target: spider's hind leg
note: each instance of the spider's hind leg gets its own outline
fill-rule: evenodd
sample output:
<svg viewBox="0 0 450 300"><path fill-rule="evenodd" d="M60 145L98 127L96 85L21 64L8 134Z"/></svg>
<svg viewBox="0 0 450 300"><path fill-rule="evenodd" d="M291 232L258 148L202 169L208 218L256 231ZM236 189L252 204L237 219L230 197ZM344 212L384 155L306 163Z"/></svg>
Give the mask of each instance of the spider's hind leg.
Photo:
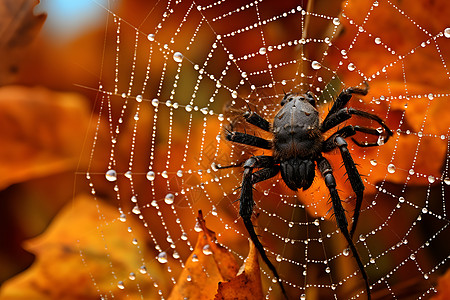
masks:
<svg viewBox="0 0 450 300"><path fill-rule="evenodd" d="M364 266L361 260L348 230L348 223L345 215L345 211L342 205L341 200L337 191L336 187L336 183L330 163L324 157L320 157L317 161L318 167L324 179L326 185L329 190L332 202L332 206L336 220L337 225L344 236L355 259L362 276L365 282L365 286L367 295L367 299L371 300L370 287L367 275L365 271Z"/></svg>
<svg viewBox="0 0 450 300"><path fill-rule="evenodd" d="M240 206L239 215L240 215L252 241L257 249L261 257L266 264L275 276L284 296L287 300L287 295L278 273L275 267L269 259L256 233L251 219L254 205L253 196L253 184L270 178L276 175L279 171L279 166L275 164L274 160L272 156L253 156L246 161L243 166L244 170L239 201L240 201ZM254 168L263 168L257 172L253 172Z"/></svg>

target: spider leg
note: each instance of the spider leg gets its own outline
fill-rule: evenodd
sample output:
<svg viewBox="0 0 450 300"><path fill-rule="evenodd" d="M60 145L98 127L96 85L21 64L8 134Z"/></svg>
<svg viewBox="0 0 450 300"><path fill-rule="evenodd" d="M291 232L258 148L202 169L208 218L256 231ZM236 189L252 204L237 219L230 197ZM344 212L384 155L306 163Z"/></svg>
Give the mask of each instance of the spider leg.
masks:
<svg viewBox="0 0 450 300"><path fill-rule="evenodd" d="M240 206L239 215L240 215L252 241L257 249L261 257L272 272L277 280L284 296L287 300L286 292L276 269L267 256L263 246L259 240L254 228L251 218L254 204L252 187L254 183L268 179L274 176L278 173L279 169L276 165L272 156L253 156L246 161L243 166L244 170L239 201L240 201ZM264 168L254 173L253 172L253 168Z"/></svg>
<svg viewBox="0 0 450 300"><path fill-rule="evenodd" d="M356 200L355 209L354 209L352 226L350 232L350 236L352 239L355 232L359 217L362 203L363 199L363 193L365 188L363 182L359 173L357 169L354 161L347 147L347 143L344 138L348 136L347 132L355 134L356 132L355 128L350 125L345 127L338 131L329 138L324 142L324 148L328 151L323 151L326 152L331 151L337 147L340 151L342 157L349 181L356 196Z"/></svg>
<svg viewBox="0 0 450 300"><path fill-rule="evenodd" d="M337 145L333 142L337 136L340 136L344 138L350 137L354 135L358 132L361 132L380 137L381 133L377 130L372 128L357 126L359 125L348 125L344 127L335 132L335 133L324 141L322 151L325 152L329 152L335 149ZM366 145L375 146L379 146L379 144L377 143L366 143L368 144L363 144L363 146L368 146ZM356 140L352 138L353 141L359 146L360 143L356 141Z"/></svg>
<svg viewBox="0 0 450 300"><path fill-rule="evenodd" d="M320 171L324 179L326 185L329 190L331 198L332 204L333 209L336 220L337 225L347 241L349 247L352 252L362 276L365 282L365 286L368 300L371 300L370 287L367 275L365 271L364 266L360 258L356 248L350 235L348 229L348 223L345 215L345 211L342 205L341 200L338 193L336 188L336 184L332 169L330 163L322 156L317 159L317 164Z"/></svg>
<svg viewBox="0 0 450 300"><path fill-rule="evenodd" d="M258 127L259 128L268 132L270 131L270 123L265 119L255 112L251 111L246 111L243 116L247 122Z"/></svg>
<svg viewBox="0 0 450 300"><path fill-rule="evenodd" d="M357 115L369 119L373 120L380 124L384 130L385 134L384 139L378 143L363 144L353 139L356 144L361 147L376 146L386 143L393 133L381 118L373 114L352 108L343 108L331 115L323 121L320 127L321 132L325 132L351 118L352 115ZM358 131L365 132L371 134L375 134L374 132L367 128L359 127ZM381 136L381 132L376 134L377 135Z"/></svg>
<svg viewBox="0 0 450 300"><path fill-rule="evenodd" d="M268 140L252 135L244 133L233 131L226 135L226 140L242 144L253 146L264 149L272 149L272 142Z"/></svg>
<svg viewBox="0 0 450 300"><path fill-rule="evenodd" d="M327 115L324 121L326 120L339 110L345 107L349 101L352 97L353 94L366 95L367 95L369 88L368 83L364 82L365 86L364 88L352 87L346 89L341 92L338 96L334 102L334 103Z"/></svg>

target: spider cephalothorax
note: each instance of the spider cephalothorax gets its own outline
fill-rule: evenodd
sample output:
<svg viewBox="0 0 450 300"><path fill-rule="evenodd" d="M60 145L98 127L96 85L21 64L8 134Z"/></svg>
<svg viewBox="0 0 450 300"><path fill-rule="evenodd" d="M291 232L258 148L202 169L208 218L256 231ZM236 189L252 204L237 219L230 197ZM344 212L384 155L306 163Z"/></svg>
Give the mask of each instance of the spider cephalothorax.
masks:
<svg viewBox="0 0 450 300"><path fill-rule="evenodd" d="M329 191L333 210L337 225L347 241L356 261L365 283L367 296L370 300L370 288L365 270L352 239L356 228L363 198L364 184L348 149L345 138L350 137L360 132L376 136L378 140L372 143L361 143L352 138L356 145L362 147L378 146L385 143L393 134L381 118L373 114L369 113L346 106L353 94L366 95L369 89L366 83L365 88L350 87L341 92L335 101L329 112L320 124L316 98L311 93L301 94L285 94L280 104L281 108L275 116L272 124L254 112L248 111L243 114L245 121L273 134L273 139L269 140L242 132L229 131L225 138L230 141L273 151L273 155L252 156L242 164L234 165L227 167L236 167L240 166L244 167L240 198L240 209L239 213L251 238L262 258L274 274L279 283L284 295L286 294L280 278L275 268L266 255L264 248L255 232L251 219L254 204L252 188L254 184L272 178L280 172L283 180L289 188L295 191L301 189L305 190L310 187L314 179L316 165L320 172ZM336 188L336 184L331 164L321 155L337 148L340 150L349 181L356 196L356 202L351 228L349 232L346 215ZM343 127L324 140L323 134L329 130L349 119L353 115L357 115L374 121L381 125L381 130L372 128L349 125Z"/></svg>

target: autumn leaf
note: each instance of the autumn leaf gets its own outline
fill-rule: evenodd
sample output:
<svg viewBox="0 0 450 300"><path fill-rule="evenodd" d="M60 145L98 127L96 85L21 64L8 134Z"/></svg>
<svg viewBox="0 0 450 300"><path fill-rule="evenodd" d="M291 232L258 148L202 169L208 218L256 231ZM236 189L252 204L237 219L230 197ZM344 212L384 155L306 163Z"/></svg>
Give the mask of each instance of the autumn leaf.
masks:
<svg viewBox="0 0 450 300"><path fill-rule="evenodd" d="M0 88L0 140L3 145L0 149L0 190L14 183L26 181L33 178L54 174L76 168L89 124L90 114L86 99L82 96L74 93L67 93L53 92L43 88L31 88L14 86Z"/></svg>
<svg viewBox="0 0 450 300"><path fill-rule="evenodd" d="M445 300L450 298L450 269L448 269L445 273L445 274L441 276L438 280L438 284L436 288L437 290L437 294L430 299L433 300Z"/></svg>
<svg viewBox="0 0 450 300"><path fill-rule="evenodd" d="M26 47L35 37L40 30L46 18L45 14L34 15L33 9L40 2L36 0L5 0L0 2L0 57L4 58L0 62L0 85L4 85L11 81L11 77L17 73L22 56Z"/></svg>
<svg viewBox="0 0 450 300"><path fill-rule="evenodd" d="M140 244L140 248L132 247L130 241L134 237L138 241L145 241L145 234L140 228L139 224L130 218L126 220L126 225L119 221L117 209L91 196L79 196L61 211L46 231L39 237L26 241L25 248L36 255L36 260L28 270L2 284L0 292L0 298L4 300L35 299L98 299L100 295L113 294L120 299L126 294L128 299L140 299L142 289L146 289L151 283L149 277L141 273L143 256L139 253L149 254L144 242ZM160 277L160 266L155 259L151 259L147 256L145 267L152 270L152 275L155 280ZM124 293L119 286L119 281L123 281L127 289ZM128 279L130 272L135 274L135 280ZM126 228L133 228L132 235Z"/></svg>
<svg viewBox="0 0 450 300"><path fill-rule="evenodd" d="M211 299L216 293L219 282L233 278L237 274L238 266L233 255L227 249L217 243L215 233L207 228L200 210L199 215L197 219L198 225L201 229L194 250L186 261L185 266L179 277L177 283L172 290L169 299L173 300L178 299Z"/></svg>

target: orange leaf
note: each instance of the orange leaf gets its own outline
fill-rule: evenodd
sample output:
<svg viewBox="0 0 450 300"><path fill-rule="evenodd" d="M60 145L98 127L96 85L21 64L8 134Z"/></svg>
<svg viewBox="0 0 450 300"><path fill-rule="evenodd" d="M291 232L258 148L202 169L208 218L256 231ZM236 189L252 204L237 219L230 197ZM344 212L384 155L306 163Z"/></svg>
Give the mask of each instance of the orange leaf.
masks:
<svg viewBox="0 0 450 300"><path fill-rule="evenodd" d="M0 149L0 173L5 175L0 178L0 190L15 183L64 171L75 168L78 162L85 135L89 122L90 114L84 98L74 93L61 93L53 92L43 88L30 88L14 86L0 88L0 141L2 145Z"/></svg>
<svg viewBox="0 0 450 300"><path fill-rule="evenodd" d="M139 241L145 239L145 234L137 230L140 226L131 219L127 220L127 224L118 221L118 214L117 209L89 196L80 196L62 210L43 235L26 242L25 248L36 255L36 260L28 270L5 282L1 289L0 298L4 300L35 299L98 299L100 295L111 294L118 298L128 295L128 299L134 299L141 298L141 290L149 287L149 278L139 272L142 262L142 254L148 251L144 243L140 243L140 249L130 246L131 233L127 230L129 225L133 230L133 235ZM145 266L152 271L152 275L154 279L159 277L160 265L154 260ZM110 285L116 281L124 281L126 291L121 290L117 285ZM127 281L130 272L134 272L136 276L135 282Z"/></svg>
<svg viewBox="0 0 450 300"><path fill-rule="evenodd" d="M252 242L250 242L250 249L247 257L237 276L226 282L219 282L218 292L215 297L214 300L237 299L263 299L262 283L261 280L260 269L258 259L258 252Z"/></svg>
<svg viewBox="0 0 450 300"><path fill-rule="evenodd" d="M450 298L450 269L448 269L445 274L440 277L438 281L437 290L437 295L434 296L430 299L435 300L445 300Z"/></svg>
<svg viewBox="0 0 450 300"><path fill-rule="evenodd" d="M181 274L169 297L170 300L177 299L212 299L212 295L216 294L218 283L234 277L238 269L238 265L233 256L228 250L216 243L215 233L207 228L201 212L199 210L198 225L203 229L199 235L195 249L189 257Z"/></svg>

